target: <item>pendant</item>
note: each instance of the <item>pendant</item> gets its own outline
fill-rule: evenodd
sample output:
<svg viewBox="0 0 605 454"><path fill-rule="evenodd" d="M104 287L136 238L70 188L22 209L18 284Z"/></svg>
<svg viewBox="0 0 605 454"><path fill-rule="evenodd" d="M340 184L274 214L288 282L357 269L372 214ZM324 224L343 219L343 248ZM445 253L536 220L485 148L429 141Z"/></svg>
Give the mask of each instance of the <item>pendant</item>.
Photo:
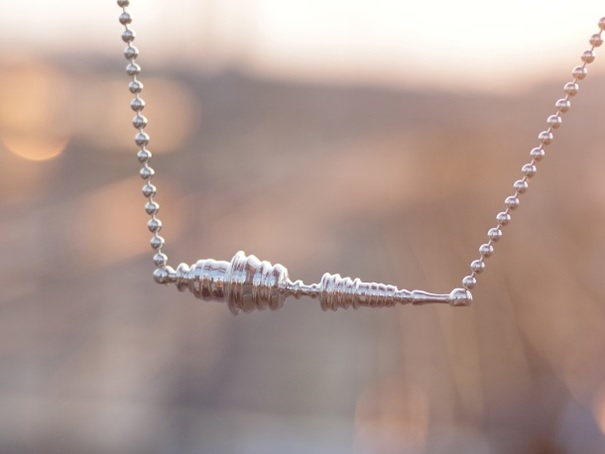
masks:
<svg viewBox="0 0 605 454"><path fill-rule="evenodd" d="M453 306L469 306L473 300L469 289L457 288L446 294L431 293L420 290L400 290L396 286L379 283L365 282L336 274L325 273L319 283L308 285L299 280L293 282L289 279L287 269L279 264L273 265L266 261L261 261L253 255L247 256L241 250L229 262L210 259L200 260L195 265L180 264L176 270L169 267L157 269L154 275L156 282L164 284L175 284L180 292L188 289L195 296L203 300L212 300L227 303L232 313L247 312L266 309L276 310L282 307L286 299L291 296L298 300L304 296L319 300L323 310L332 310L363 307L390 307L399 304L419 305L433 303L444 303Z"/></svg>

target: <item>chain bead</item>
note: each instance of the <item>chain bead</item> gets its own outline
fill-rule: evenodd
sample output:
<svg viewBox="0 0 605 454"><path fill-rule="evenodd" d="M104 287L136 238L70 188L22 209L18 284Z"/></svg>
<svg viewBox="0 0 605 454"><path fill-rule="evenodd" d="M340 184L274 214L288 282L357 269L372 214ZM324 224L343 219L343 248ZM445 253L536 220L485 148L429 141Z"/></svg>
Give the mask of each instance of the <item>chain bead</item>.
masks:
<svg viewBox="0 0 605 454"><path fill-rule="evenodd" d="M584 66L576 66L572 71L572 75L575 79L580 80L586 79L585 78L587 74L587 68Z"/></svg>
<svg viewBox="0 0 605 454"><path fill-rule="evenodd" d="M497 227L493 227L495 228L491 228L488 232L488 238L493 242L497 242L502 236L502 231Z"/></svg>
<svg viewBox="0 0 605 454"><path fill-rule="evenodd" d="M150 151L146 149L141 149L137 154L137 158L140 163L144 163L148 162L152 155Z"/></svg>
<svg viewBox="0 0 605 454"><path fill-rule="evenodd" d="M122 32L122 40L127 43L129 43L135 40L136 36L136 34L133 30L127 29Z"/></svg>
<svg viewBox="0 0 605 454"><path fill-rule="evenodd" d="M123 8L129 6L129 0L117 0L118 7L119 6Z"/></svg>
<svg viewBox="0 0 605 454"><path fill-rule="evenodd" d="M126 71L129 76L135 76L141 73L141 67L137 64L132 62L128 64L126 68Z"/></svg>
<svg viewBox="0 0 605 454"><path fill-rule="evenodd" d="M514 210L515 209L519 206L520 202L519 198L515 196L511 195L512 196L508 196L505 200L505 204L510 210Z"/></svg>
<svg viewBox="0 0 605 454"><path fill-rule="evenodd" d="M148 182L143 186L143 187L142 191L144 196L148 198L156 195L156 191L157 191L156 187L152 184Z"/></svg>
<svg viewBox="0 0 605 454"><path fill-rule="evenodd" d="M145 164L145 166L141 168L140 172L139 172L141 177L146 180L150 179L155 173L154 169Z"/></svg>
<svg viewBox="0 0 605 454"><path fill-rule="evenodd" d="M150 139L149 135L143 132L139 132L135 137L135 142L138 146L143 147L149 144Z"/></svg>
<svg viewBox="0 0 605 454"><path fill-rule="evenodd" d="M127 25L131 23L132 21L130 14L126 13L128 12L123 12L120 16L119 18L119 22L123 25Z"/></svg>
<svg viewBox="0 0 605 454"><path fill-rule="evenodd" d="M547 123L552 129L556 129L559 128L562 123L562 120L560 116L555 114L556 115L552 115L547 118Z"/></svg>
<svg viewBox="0 0 605 454"><path fill-rule="evenodd" d="M133 46L129 46L125 48L124 53L124 57L128 60L132 60L138 57L139 52L137 48Z"/></svg>
<svg viewBox="0 0 605 454"><path fill-rule="evenodd" d="M501 212L497 214L496 218L500 226L505 226L509 224L511 220L511 216L508 212L504 211L506 212Z"/></svg>
<svg viewBox="0 0 605 454"><path fill-rule="evenodd" d="M157 233L161 230L162 226L162 224L160 220L156 218L153 218L148 221L148 230L153 233Z"/></svg>
<svg viewBox="0 0 605 454"><path fill-rule="evenodd" d="M477 274L481 273L484 269L485 268L485 264L482 260L478 259L471 262L471 266L470 266L472 271Z"/></svg>
<svg viewBox="0 0 605 454"><path fill-rule="evenodd" d="M167 257L164 253L158 252L153 257L153 262L156 266L160 267L164 267L167 263Z"/></svg>
<svg viewBox="0 0 605 454"><path fill-rule="evenodd" d="M147 118L141 114L137 114L133 119L132 122L133 126L137 129L141 129L146 127L148 122Z"/></svg>
<svg viewBox="0 0 605 454"><path fill-rule="evenodd" d="M468 275L463 278L462 283L464 287L468 290L474 288L477 282L476 278L472 275Z"/></svg>
<svg viewBox="0 0 605 454"><path fill-rule="evenodd" d="M145 106L145 102L142 98L136 97L131 102L131 109L136 112L139 112L143 110Z"/></svg>
<svg viewBox="0 0 605 454"><path fill-rule="evenodd" d="M555 104L559 112L564 113L568 111L571 106L571 102L566 98L562 98L564 99L559 99Z"/></svg>
<svg viewBox="0 0 605 454"><path fill-rule="evenodd" d="M588 64L593 62L595 59L595 55L593 51L592 50L588 50L583 53L581 58L583 62L588 63Z"/></svg>
<svg viewBox="0 0 605 454"><path fill-rule="evenodd" d="M543 131L538 135L538 139L543 145L547 145L551 143L554 137L552 133L548 130L544 131Z"/></svg>
<svg viewBox="0 0 605 454"><path fill-rule="evenodd" d="M544 149L537 147L535 148L534 148L530 151L530 155L534 161L541 161L545 155Z"/></svg>
<svg viewBox="0 0 605 454"><path fill-rule="evenodd" d="M590 39L589 42L593 47L600 47L603 43L603 39L600 34L593 34Z"/></svg>
<svg viewBox="0 0 605 454"><path fill-rule="evenodd" d="M168 266L159 267L154 270L153 275L154 281L159 284L166 284L170 281L170 277L174 275L176 271L172 267Z"/></svg>
<svg viewBox="0 0 605 454"><path fill-rule="evenodd" d="M145 206L145 210L148 215L154 215L158 213L160 207L158 203L153 201L149 201Z"/></svg>
<svg viewBox="0 0 605 454"><path fill-rule="evenodd" d="M599 20L598 25L601 30L605 30L605 17L604 17Z"/></svg>
<svg viewBox="0 0 605 454"><path fill-rule="evenodd" d="M479 251L481 255L482 256L486 258L490 257L493 253L493 246L489 243L485 243L480 246Z"/></svg>
<svg viewBox="0 0 605 454"><path fill-rule="evenodd" d="M527 178L531 178L532 177L536 174L537 170L536 166L535 165L530 163L525 163L522 168L522 172Z"/></svg>
<svg viewBox="0 0 605 454"><path fill-rule="evenodd" d="M578 83L572 82L567 82L564 86L564 90L566 94L570 96L574 96L578 93L579 87Z"/></svg>
<svg viewBox="0 0 605 454"><path fill-rule="evenodd" d="M161 249L163 246L165 242L164 238L156 234L157 235L154 235L150 241L151 247L155 250Z"/></svg>
<svg viewBox="0 0 605 454"><path fill-rule="evenodd" d="M137 80L134 80L129 83L129 90L132 94L136 94L141 93L143 89L143 83Z"/></svg>
<svg viewBox="0 0 605 454"><path fill-rule="evenodd" d="M514 189L520 194L524 194L527 191L528 187L528 182L524 179L519 179L521 180L516 180L514 184L513 185Z"/></svg>

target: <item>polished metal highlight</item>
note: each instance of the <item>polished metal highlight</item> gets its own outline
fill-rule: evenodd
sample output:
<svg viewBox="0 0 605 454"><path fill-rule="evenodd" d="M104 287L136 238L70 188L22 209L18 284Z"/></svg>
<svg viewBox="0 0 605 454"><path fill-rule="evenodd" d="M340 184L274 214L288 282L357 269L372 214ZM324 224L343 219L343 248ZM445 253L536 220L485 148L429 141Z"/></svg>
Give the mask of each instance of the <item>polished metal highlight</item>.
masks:
<svg viewBox="0 0 605 454"><path fill-rule="evenodd" d="M417 290L410 291L382 283L364 282L335 274L325 273L319 283L308 285L299 280L293 282L289 279L287 269L279 264L273 265L266 261L261 261L253 255L247 256L240 250L229 262L210 259L199 260L195 265L180 264L175 271L167 266L165 273L155 273L156 281L163 284L174 283L181 292L187 289L196 297L205 300L213 300L226 303L234 314L269 308L273 310L280 309L288 296L298 299L305 296L320 300L322 309L335 311L340 308L377 307L389 307L401 304L421 305L431 303L444 303L453 306L468 306L472 301L472 294L467 290L459 287L448 294L438 294Z"/></svg>

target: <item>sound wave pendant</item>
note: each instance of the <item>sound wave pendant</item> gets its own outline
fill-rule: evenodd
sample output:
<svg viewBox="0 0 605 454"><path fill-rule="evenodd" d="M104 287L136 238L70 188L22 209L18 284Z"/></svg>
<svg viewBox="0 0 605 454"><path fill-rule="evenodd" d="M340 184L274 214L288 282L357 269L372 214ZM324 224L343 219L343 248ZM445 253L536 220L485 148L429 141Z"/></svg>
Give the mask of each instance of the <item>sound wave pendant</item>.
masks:
<svg viewBox="0 0 605 454"><path fill-rule="evenodd" d="M363 307L389 307L401 304L421 305L431 303L444 303L453 306L468 306L472 301L472 296L469 290L457 287L448 294L439 294L416 290L399 289L395 286L379 283L369 283L336 274L325 273L319 283L308 285L299 280L293 282L289 279L287 269L279 264L273 265L266 261L261 261L253 255L247 256L240 250L229 262L210 259L200 260L192 266L182 263L175 270L169 267L157 269L154 275L157 282L164 284L174 283L181 292L187 289L195 296L203 300L212 300L226 303L234 314L266 309L276 310L282 307L286 299L290 296L298 299L304 296L319 300L323 310L332 310Z"/></svg>
<svg viewBox="0 0 605 454"><path fill-rule="evenodd" d="M141 113L146 105L140 94L144 88L139 76L142 68L135 62L140 52L132 43L136 36L130 26L132 19L126 8L130 4L130 0L117 0L118 6L123 9L118 21L125 27L121 38L127 45L123 53L128 62L126 70L130 77L129 90L134 96L129 107L137 113L131 122L137 131L135 142L139 148L137 157L142 166L138 174L146 181L142 194L148 199L144 209L150 217L147 226L152 235L151 245L155 252L153 261L157 268L154 272L154 280L161 284L175 284L180 291L188 289L196 298L226 302L234 314L269 308L273 310L279 309L288 297L300 298L304 296L319 300L324 310L336 310L340 308L377 307L390 307L399 304L421 305L431 303L444 303L454 306L469 306L473 300L470 291L476 285L476 275L485 268L485 259L493 254L493 245L502 235L502 228L511 221L510 212L519 206L520 198L528 189L528 180L534 176L537 169L536 165L545 155L544 148L552 142L555 130L561 125L563 115L571 106L570 98L576 95L579 89L578 83L587 76L587 66L595 60L594 50L604 43L605 16L598 21L599 31L589 38L590 48L581 54L582 64L572 70L573 79L564 85L564 97L556 101L556 113L548 117L546 121L548 128L538 134L539 145L530 151L531 160L522 166L522 178L514 182L514 193L505 198L505 209L496 215L497 224L488 231L488 242L481 245L479 249L480 257L470 263L471 273L462 279L463 288L456 288L447 294L438 294L417 290L410 291L386 284L367 282L334 274L324 273L319 283L308 285L299 280L293 282L289 279L287 269L281 265L258 260L254 255L246 256L241 250L229 262L210 259L202 260L193 265L180 264L176 270L167 265L167 257L162 251L164 240L159 234L162 224L158 217L159 205L154 199L157 188L150 182L156 171L148 165L152 154L147 148L150 138L144 130L148 121Z"/></svg>

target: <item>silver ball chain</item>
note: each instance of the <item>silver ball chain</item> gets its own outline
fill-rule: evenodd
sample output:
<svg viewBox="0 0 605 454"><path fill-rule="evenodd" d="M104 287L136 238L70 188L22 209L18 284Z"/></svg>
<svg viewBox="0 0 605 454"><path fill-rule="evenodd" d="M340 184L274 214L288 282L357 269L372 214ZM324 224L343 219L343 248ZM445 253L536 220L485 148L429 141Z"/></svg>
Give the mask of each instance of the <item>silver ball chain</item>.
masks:
<svg viewBox="0 0 605 454"><path fill-rule="evenodd" d="M142 68L136 62L139 52L137 48L132 44L136 36L135 32L130 26L132 19L126 8L130 4L129 0L118 0L116 4L123 9L118 21L125 27L122 33L122 39L127 45L123 54L128 61L126 72L131 78L128 88L134 96L130 104L131 108L135 113L132 123L137 132L135 136L135 144L139 147L137 158L142 165L139 174L145 182L142 189L142 193L148 199L144 209L150 217L147 226L152 235L150 242L151 246L154 251L153 262L156 267L154 274L155 279L159 282L167 273L167 256L163 252L165 241L159 234L162 228L162 223L157 215L159 211L159 204L154 200L157 190L152 181L155 171L149 164L152 154L147 147L150 141L150 137L144 130L148 123L147 119L142 113L146 104L141 95L143 84L138 78Z"/></svg>
<svg viewBox="0 0 605 454"><path fill-rule="evenodd" d="M496 215L497 224L488 230L487 235L488 241L479 247L479 257L471 262L470 267L471 273L462 279L463 288L469 291L475 287L478 275L485 269L485 260L494 254L494 245L503 235L502 229L511 222L511 212L520 205L520 198L528 189L530 179L537 173L537 165L545 156L545 149L554 139L554 131L562 125L562 115L571 108L570 98L579 92L579 82L587 76L587 65L595 60L595 49L603 44L602 34L605 29L605 16L598 21L599 32L592 35L589 41L591 47L582 53L581 58L582 64L572 69L572 80L566 83L563 88L565 96L555 102L556 113L546 119L547 129L538 134L538 146L530 150L530 160L521 167L522 178L513 183L514 193L504 199L505 209ZM167 265L167 256L162 251L165 241L159 234L162 224L158 217L159 205L154 199L157 191L152 181L155 172L149 164L152 155L148 148L150 137L144 130L147 125L147 118L141 113L146 105L140 95L144 86L138 77L142 69L136 62L139 52L133 44L136 34L130 26L132 19L126 9L130 4L130 0L117 0L117 5L123 9L118 21L125 27L121 38L127 45L123 54L128 61L126 72L131 78L128 88L134 96L130 104L131 108L135 113L132 123L137 132L135 136L135 144L139 147L137 158L143 165L139 173L145 182L142 191L147 200L145 211L150 217L147 226L152 235L150 243L154 251L153 262L155 266L154 279L159 283L166 283L174 279L175 273L174 269Z"/></svg>
<svg viewBox="0 0 605 454"><path fill-rule="evenodd" d="M602 45L603 41L602 34L605 29L605 16L598 21L599 32L591 36L589 40L590 48L582 53L581 58L582 64L572 69L572 80L566 83L563 88L565 96L555 102L555 106L557 110L555 114L549 116L546 121L548 128L538 134L538 146L530 150L531 160L521 167L522 178L515 181L513 185L514 193L504 199L505 210L496 215L497 224L488 230L487 235L488 241L479 247L479 258L472 261L470 265L471 273L462 279L462 284L465 289L470 290L476 286L478 276L485 268L485 260L494 254L494 244L503 236L502 228L511 222L511 212L520 206L520 196L528 191L529 181L537 172L537 163L542 160L545 155L545 147L552 143L554 136L554 130L559 128L562 123L562 115L570 109L571 105L570 98L576 95L579 90L579 82L587 76L587 65L595 60L594 49Z"/></svg>

